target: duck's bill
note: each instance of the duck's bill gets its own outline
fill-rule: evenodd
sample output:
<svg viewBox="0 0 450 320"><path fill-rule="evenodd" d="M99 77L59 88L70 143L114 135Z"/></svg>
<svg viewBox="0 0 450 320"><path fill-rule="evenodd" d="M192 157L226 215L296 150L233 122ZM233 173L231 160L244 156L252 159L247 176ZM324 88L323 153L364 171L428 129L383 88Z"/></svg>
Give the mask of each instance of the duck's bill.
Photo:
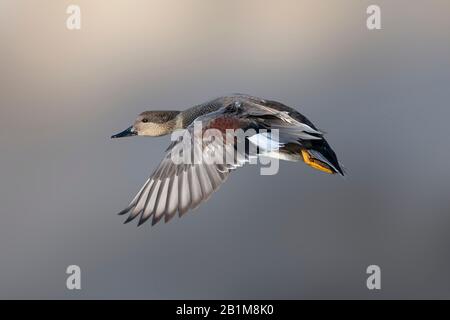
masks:
<svg viewBox="0 0 450 320"><path fill-rule="evenodd" d="M137 134L134 130L132 126L130 126L130 127L123 131L119 133L112 136L110 137L113 138L119 138L133 136L137 135Z"/></svg>

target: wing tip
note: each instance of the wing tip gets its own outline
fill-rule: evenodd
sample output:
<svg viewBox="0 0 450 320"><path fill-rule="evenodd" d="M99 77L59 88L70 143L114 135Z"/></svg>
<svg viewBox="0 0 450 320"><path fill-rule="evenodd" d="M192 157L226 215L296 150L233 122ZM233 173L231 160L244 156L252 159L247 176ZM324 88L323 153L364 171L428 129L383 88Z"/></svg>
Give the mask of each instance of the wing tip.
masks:
<svg viewBox="0 0 450 320"><path fill-rule="evenodd" d="M135 217L134 217L131 215L130 214L124 222L124 224L126 224L132 221L132 219L133 221Z"/></svg>

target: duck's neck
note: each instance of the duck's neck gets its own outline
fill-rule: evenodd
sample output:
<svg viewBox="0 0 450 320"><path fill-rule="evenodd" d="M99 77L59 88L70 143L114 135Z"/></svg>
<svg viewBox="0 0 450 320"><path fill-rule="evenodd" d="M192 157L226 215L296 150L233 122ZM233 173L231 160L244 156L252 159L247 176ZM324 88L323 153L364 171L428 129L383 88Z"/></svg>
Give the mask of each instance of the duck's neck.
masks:
<svg viewBox="0 0 450 320"><path fill-rule="evenodd" d="M201 104L203 105L198 105L185 110L180 112L175 118L176 126L175 124L174 130L179 129L185 129L190 125L199 117L205 114L218 110L222 105L210 104Z"/></svg>
<svg viewBox="0 0 450 320"><path fill-rule="evenodd" d="M190 125L194 118L192 119L191 108L183 111L180 111L170 122L169 126L171 127L171 132L178 130L185 129Z"/></svg>
<svg viewBox="0 0 450 320"><path fill-rule="evenodd" d="M176 115L175 113L172 118L159 126L160 135L166 135L170 134L175 131L180 129L184 129L183 124L183 115L182 117L183 112L179 111Z"/></svg>
<svg viewBox="0 0 450 320"><path fill-rule="evenodd" d="M172 119L168 121L167 127L171 129L168 134L176 130L185 129L196 119L200 116L217 110L221 107L220 105L210 104L204 104L202 105L198 105L177 113Z"/></svg>
<svg viewBox="0 0 450 320"><path fill-rule="evenodd" d="M175 131L176 130L184 129L186 128L183 122L183 111L180 111L171 121L170 119L171 132Z"/></svg>

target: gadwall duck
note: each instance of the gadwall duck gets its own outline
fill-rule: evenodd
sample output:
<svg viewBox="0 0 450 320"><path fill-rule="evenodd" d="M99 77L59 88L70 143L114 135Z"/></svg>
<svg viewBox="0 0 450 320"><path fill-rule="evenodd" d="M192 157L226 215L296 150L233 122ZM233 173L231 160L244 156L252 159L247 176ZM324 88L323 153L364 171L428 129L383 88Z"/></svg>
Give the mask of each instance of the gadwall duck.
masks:
<svg viewBox="0 0 450 320"><path fill-rule="evenodd" d="M230 172L261 155L275 159L294 161L302 161L313 168L326 173L344 175L335 153L325 139L322 132L315 127L313 123L296 110L278 102L240 94L221 97L183 111L147 111L140 114L132 126L110 138L119 138L131 136L158 136L179 133L177 138L170 145L163 160L128 206L119 215L129 214L126 223L140 216L138 226L152 217L152 226L163 218L167 223L178 211L180 216L190 209L194 208L207 199L227 178ZM226 155L233 151L232 162L204 161L174 162L174 153L184 154L180 149L186 140L190 141L193 150L209 151L213 153L220 149ZM241 129L252 133L240 138L227 139L230 130ZM211 129L223 136L222 142L225 146L219 145L219 139L205 139L206 132ZM199 123L201 125L200 140L195 130ZM236 148L239 141L243 141L244 148ZM250 145L257 146L250 153Z"/></svg>

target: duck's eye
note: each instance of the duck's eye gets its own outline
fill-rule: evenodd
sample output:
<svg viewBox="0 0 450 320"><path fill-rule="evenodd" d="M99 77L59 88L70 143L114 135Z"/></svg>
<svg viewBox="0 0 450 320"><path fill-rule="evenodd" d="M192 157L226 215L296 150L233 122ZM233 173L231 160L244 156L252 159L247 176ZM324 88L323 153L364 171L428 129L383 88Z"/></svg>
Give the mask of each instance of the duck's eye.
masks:
<svg viewBox="0 0 450 320"><path fill-rule="evenodd" d="M148 119L143 119L142 121L143 123L147 123L148 121Z"/></svg>

